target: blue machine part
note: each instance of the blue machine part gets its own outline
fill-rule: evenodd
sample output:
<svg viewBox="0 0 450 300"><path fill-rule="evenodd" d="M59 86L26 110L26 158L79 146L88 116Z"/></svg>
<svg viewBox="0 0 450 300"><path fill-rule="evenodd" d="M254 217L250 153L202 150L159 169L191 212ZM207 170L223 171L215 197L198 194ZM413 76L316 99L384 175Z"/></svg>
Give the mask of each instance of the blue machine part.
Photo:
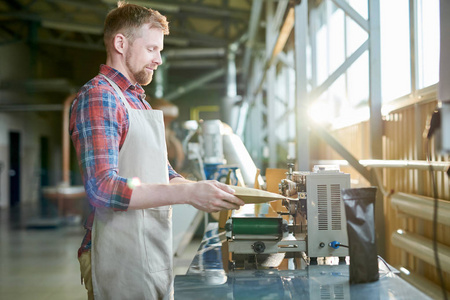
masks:
<svg viewBox="0 0 450 300"><path fill-rule="evenodd" d="M218 170L220 165L222 164L217 164L205 163L204 166L205 176L207 180L215 180L214 175Z"/></svg>
<svg viewBox="0 0 450 300"><path fill-rule="evenodd" d="M211 180L216 180L220 182L225 183L229 172L231 171L230 178L230 185L237 185L238 181L237 179L236 170L239 168L236 166L226 166L219 164L204 164L204 167L206 179Z"/></svg>

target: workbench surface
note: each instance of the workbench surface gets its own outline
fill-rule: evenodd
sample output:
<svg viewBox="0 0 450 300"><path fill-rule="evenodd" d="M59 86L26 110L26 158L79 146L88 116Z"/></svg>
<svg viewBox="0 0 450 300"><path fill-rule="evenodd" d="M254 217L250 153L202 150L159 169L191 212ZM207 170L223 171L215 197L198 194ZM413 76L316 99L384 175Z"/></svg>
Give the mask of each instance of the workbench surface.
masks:
<svg viewBox="0 0 450 300"><path fill-rule="evenodd" d="M303 269L282 270L274 269L248 270L237 270L226 273L222 265L221 239L224 239L223 233L219 233L217 223L209 223L198 251L186 275L177 275L174 282L175 298L179 300L200 299L212 299L216 300L227 299L262 299L266 300L273 299L362 299L366 300L385 299L432 299L399 277L396 270L379 259L379 267L380 279L375 282L353 285L349 284L349 265L310 265Z"/></svg>

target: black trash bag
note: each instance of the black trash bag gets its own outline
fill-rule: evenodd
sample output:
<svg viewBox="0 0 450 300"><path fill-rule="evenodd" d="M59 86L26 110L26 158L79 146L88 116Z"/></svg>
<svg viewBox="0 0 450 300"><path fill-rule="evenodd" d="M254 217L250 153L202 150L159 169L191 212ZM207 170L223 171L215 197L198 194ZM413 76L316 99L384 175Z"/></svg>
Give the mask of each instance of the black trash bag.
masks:
<svg viewBox="0 0 450 300"><path fill-rule="evenodd" d="M374 212L375 210L375 203L377 188L375 187L367 188L342 189L342 197L344 204L347 222L347 229L349 246L350 264L350 284L363 283L377 281L379 277L377 250L376 244Z"/></svg>

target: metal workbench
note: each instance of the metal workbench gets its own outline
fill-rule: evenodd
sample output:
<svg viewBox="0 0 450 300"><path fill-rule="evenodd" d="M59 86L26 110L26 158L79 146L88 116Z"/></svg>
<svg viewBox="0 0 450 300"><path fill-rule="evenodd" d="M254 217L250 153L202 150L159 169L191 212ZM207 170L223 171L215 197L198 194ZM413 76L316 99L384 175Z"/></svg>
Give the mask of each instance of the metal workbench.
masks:
<svg viewBox="0 0 450 300"><path fill-rule="evenodd" d="M363 299L367 300L384 299L432 299L402 279L396 274L399 272L379 259L380 279L375 282L353 285L349 285L349 266L345 264L341 265L310 265L303 269L296 270L292 269L281 270L275 269L247 270L238 270L225 272L222 261L222 245L221 241L225 238L223 233L219 233L217 223L210 223L206 231L198 251L192 262L186 275L176 275L174 283L175 299L179 300L200 299L212 299L216 300L227 299L262 299L266 300L273 299Z"/></svg>

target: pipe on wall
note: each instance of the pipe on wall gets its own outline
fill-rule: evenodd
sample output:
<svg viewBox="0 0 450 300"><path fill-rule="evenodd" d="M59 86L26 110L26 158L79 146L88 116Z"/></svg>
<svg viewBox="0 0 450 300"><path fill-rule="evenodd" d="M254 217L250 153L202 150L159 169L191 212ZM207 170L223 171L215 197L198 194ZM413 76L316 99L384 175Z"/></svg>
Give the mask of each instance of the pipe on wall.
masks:
<svg viewBox="0 0 450 300"><path fill-rule="evenodd" d="M227 164L240 166L239 167L242 173L245 185L251 187L255 186L255 180L261 186L265 183L260 175L256 176L257 174L257 168L252 159L245 146L239 136L233 133L223 134L223 148L224 154Z"/></svg>
<svg viewBox="0 0 450 300"><path fill-rule="evenodd" d="M392 233L391 237L391 241L393 245L434 266L435 266L433 244L432 240L418 235L401 230L396 230L398 231ZM438 243L438 253L442 270L446 272L450 272L450 247L447 246L440 243Z"/></svg>
<svg viewBox="0 0 450 300"><path fill-rule="evenodd" d="M450 162L442 161L433 161L429 162L424 160L359 160L359 164L365 167L376 168L394 168L415 169L420 170L427 171L432 167L434 171L447 172L450 167ZM317 160L313 162L316 164L334 164L343 166L347 166L350 164L345 160Z"/></svg>
<svg viewBox="0 0 450 300"><path fill-rule="evenodd" d="M434 199L430 197L404 193L399 192L391 195L391 205L395 208L402 212L412 216L426 220L432 221L434 212ZM439 199L439 203L438 204L439 208L438 213L438 223L448 226L450 226L450 218L448 217L450 214L450 202Z"/></svg>
<svg viewBox="0 0 450 300"><path fill-rule="evenodd" d="M64 185L70 185L70 147L69 124L69 115L70 107L72 102L75 98L77 94L71 94L64 100L63 109L63 113L62 120L63 118L62 139L62 145L63 143L62 152L62 157L63 161L62 170L63 170L62 175L62 180Z"/></svg>

